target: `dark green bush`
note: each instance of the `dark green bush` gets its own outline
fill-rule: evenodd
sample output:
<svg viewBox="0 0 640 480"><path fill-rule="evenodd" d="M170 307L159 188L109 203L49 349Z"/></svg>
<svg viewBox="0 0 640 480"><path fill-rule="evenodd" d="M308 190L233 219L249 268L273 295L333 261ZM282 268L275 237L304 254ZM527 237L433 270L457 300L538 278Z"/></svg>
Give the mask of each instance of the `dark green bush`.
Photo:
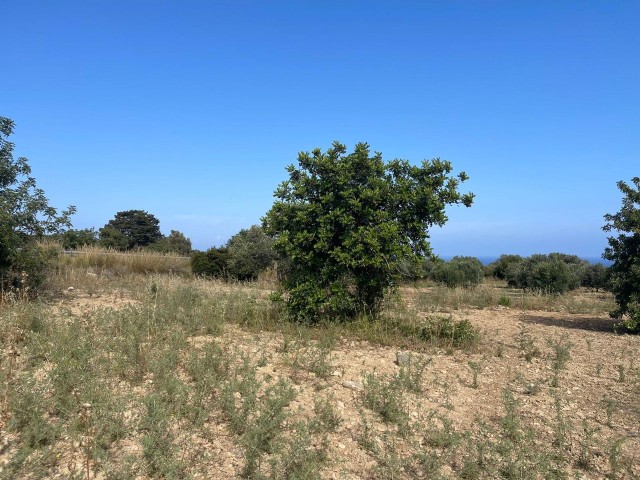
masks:
<svg viewBox="0 0 640 480"><path fill-rule="evenodd" d="M230 276L239 280L255 280L261 272L272 265L278 256L273 248L274 240L266 235L261 227L255 225L247 229L243 229L229 240L227 244L228 254L228 271Z"/></svg>
<svg viewBox="0 0 640 480"><path fill-rule="evenodd" d="M631 332L640 333L640 177L633 177L631 186L620 180L617 185L623 195L621 210L614 214L608 214L604 217L607 223L602 229L608 232L616 231L616 235L608 238L608 245L602 257L612 262L610 269L611 279L611 289L614 294L618 308L611 313L611 317L622 319L620 326Z"/></svg>
<svg viewBox="0 0 640 480"><path fill-rule="evenodd" d="M535 254L517 263L512 263L507 267L505 277L509 285L518 288L548 293L559 294L578 288L580 285L581 273L585 263L577 257L564 254Z"/></svg>
<svg viewBox="0 0 640 480"><path fill-rule="evenodd" d="M150 250L162 253L182 255L186 256L190 254L192 250L191 240L185 236L181 231L171 230L170 236L165 236L146 247Z"/></svg>
<svg viewBox="0 0 640 480"><path fill-rule="evenodd" d="M461 257L455 257L451 260L447 262L442 262L434 265L431 275L431 279L437 283L451 288L456 287L461 287L468 288L480 284L484 278L484 267L478 258L471 257Z"/></svg>
<svg viewBox="0 0 640 480"><path fill-rule="evenodd" d="M65 250L75 250L81 247L95 245L98 240L98 234L93 228L81 229L83 230L73 229L68 230L58 235L53 236L53 238L60 241Z"/></svg>
<svg viewBox="0 0 640 480"><path fill-rule="evenodd" d="M22 157L15 159L13 155L14 144L7 139L13 134L14 122L8 118L0 117L0 289L29 286L31 290L42 281L47 263L47 252L40 249L36 242L48 234L59 234L66 228L71 227L69 218L75 211L74 206L60 213L49 205L43 191L37 187L35 179L31 176L31 169L26 158Z"/></svg>
<svg viewBox="0 0 640 480"><path fill-rule="evenodd" d="M507 273L511 265L516 265L522 262L524 258L519 255L503 254L494 262L487 266L487 270L489 270L493 277L503 280L507 278Z"/></svg>
<svg viewBox="0 0 640 480"><path fill-rule="evenodd" d="M601 289L604 290L610 290L611 286L610 283L610 272L608 268L602 264L599 263L590 265L584 269L582 273L581 284L582 286L595 289L597 291Z"/></svg>
<svg viewBox="0 0 640 480"><path fill-rule="evenodd" d="M195 251L191 257L191 264L192 272L196 275L219 278L227 276L228 268L228 260L229 256L227 248L219 248L213 247L205 252Z"/></svg>

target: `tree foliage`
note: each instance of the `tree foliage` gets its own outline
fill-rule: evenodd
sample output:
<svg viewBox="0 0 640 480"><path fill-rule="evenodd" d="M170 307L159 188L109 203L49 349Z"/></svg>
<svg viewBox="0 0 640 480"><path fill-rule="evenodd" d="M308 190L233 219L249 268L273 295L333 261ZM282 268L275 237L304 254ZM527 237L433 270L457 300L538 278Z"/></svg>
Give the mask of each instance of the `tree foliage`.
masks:
<svg viewBox="0 0 640 480"><path fill-rule="evenodd" d="M271 266L276 259L277 255L274 249L274 243L273 239L266 235L261 227L255 225L247 229L243 229L228 241L227 246L229 255L228 264L229 274L233 277L239 280L253 280L257 278L260 272Z"/></svg>
<svg viewBox="0 0 640 480"><path fill-rule="evenodd" d="M622 181L616 183L623 195L621 210L614 214L607 214L603 217L607 223L602 230L609 232L616 231L617 235L608 238L608 245L602 257L614 263L610 266L611 282L611 289L614 294L618 308L611 313L612 317L622 319L622 326L636 333L640 332L640 177L633 177L631 186Z"/></svg>
<svg viewBox="0 0 640 480"><path fill-rule="evenodd" d="M446 221L445 206L451 204L472 205L473 194L461 194L458 190L459 184L467 179L466 175L451 176L452 167L450 162L437 159L422 162L421 166L415 166L404 160L395 160L385 163L380 153L370 154L369 144L357 143L353 152L348 154L345 145L335 142L325 153L319 149L298 154L298 167L292 165L287 168L289 178L281 184L275 192L276 201L263 220L266 233L276 238L275 247L278 252L291 260L290 273L282 284L287 293L287 305L292 316L299 321L314 322L323 317L351 318L361 313L377 313L385 294L394 284L400 262L409 259L418 262L431 253L427 230L434 225L442 226Z"/></svg>
<svg viewBox="0 0 640 480"><path fill-rule="evenodd" d="M205 252L198 251L193 253L191 257L191 264L192 272L196 275L207 277L220 278L227 276L228 266L228 258L229 256L227 247L219 248L213 247Z"/></svg>
<svg viewBox="0 0 640 480"><path fill-rule="evenodd" d="M518 288L553 294L561 294L579 287L582 276L582 271L589 263L576 256L558 253L546 254L535 254L523 259L519 262L510 262L505 271L505 277L509 285Z"/></svg>
<svg viewBox="0 0 640 480"><path fill-rule="evenodd" d="M437 283L451 288L458 287L468 288L480 284L484 279L484 267L478 258L472 257L457 256L446 262L440 262L436 264L430 274L430 278Z"/></svg>
<svg viewBox="0 0 640 480"><path fill-rule="evenodd" d="M14 129L14 121L0 116L0 287L4 288L9 284L14 284L22 271L26 272L30 277L31 286L41 281L42 270L45 266L45 256L37 247L34 241L46 234L58 233L70 226L70 216L76 211L73 206L59 213L56 209L50 206L44 192L37 187L35 179L31 175L31 169L25 157L13 158L14 144L8 140Z"/></svg>
<svg viewBox="0 0 640 480"><path fill-rule="evenodd" d="M84 246L88 246L95 245L98 241L98 234L94 228L88 228L84 229L70 229L59 234L53 236L53 238L60 241L65 250L75 250Z"/></svg>
<svg viewBox="0 0 640 480"><path fill-rule="evenodd" d="M144 247L163 238L159 226L159 221L154 215L142 210L129 210L116 213L114 218L107 223L100 231L100 244L108 248L113 248L121 250L129 250L138 247Z"/></svg>
<svg viewBox="0 0 640 480"><path fill-rule="evenodd" d="M185 236L182 232L175 230L171 230L170 235L161 238L148 246L149 249L157 252L166 253L170 253L187 256L192 252L192 244L190 239Z"/></svg>

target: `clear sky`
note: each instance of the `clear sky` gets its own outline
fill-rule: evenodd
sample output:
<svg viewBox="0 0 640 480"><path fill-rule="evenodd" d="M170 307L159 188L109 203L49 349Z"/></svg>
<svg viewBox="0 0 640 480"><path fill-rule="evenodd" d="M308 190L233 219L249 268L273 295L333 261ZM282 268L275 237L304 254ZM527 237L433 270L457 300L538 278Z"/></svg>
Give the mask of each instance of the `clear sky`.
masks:
<svg viewBox="0 0 640 480"><path fill-rule="evenodd" d="M438 255L488 255L558 251L596 257L606 245L602 215L619 210L621 198L615 182L640 175L640 1L570 0L313 1L67 0L54 1L6 0L0 3L3 44L0 66L0 114L16 121L15 154L28 157L35 177L55 207L77 205L76 228L101 227L119 211L143 208L159 218L162 231L182 230L200 250L222 243L242 228L258 223L273 201L272 193L301 149L326 148L336 139L350 146L364 140L388 159L403 158L415 162L440 156L471 176L465 187L477 195L473 208L450 207L448 225L432 232L432 243Z"/></svg>

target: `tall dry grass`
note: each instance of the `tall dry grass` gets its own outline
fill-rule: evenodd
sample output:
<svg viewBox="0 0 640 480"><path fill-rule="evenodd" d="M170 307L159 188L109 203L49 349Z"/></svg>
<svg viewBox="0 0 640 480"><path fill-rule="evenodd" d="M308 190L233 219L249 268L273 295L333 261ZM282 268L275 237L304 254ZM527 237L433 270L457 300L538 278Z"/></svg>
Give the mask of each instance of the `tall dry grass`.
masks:
<svg viewBox="0 0 640 480"><path fill-rule="evenodd" d="M133 273L146 274L190 274L190 257L185 257L162 253L142 250L124 252L93 246L85 246L75 251L60 251L58 263L60 267L94 269L101 271L108 271L115 274Z"/></svg>

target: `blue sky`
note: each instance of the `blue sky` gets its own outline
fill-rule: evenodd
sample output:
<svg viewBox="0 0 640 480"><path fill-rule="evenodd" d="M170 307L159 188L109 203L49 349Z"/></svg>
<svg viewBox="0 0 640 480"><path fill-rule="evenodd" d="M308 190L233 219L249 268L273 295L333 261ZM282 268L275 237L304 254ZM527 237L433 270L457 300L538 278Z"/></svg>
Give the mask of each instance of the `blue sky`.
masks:
<svg viewBox="0 0 640 480"><path fill-rule="evenodd" d="M447 159L471 177L464 187L477 195L473 208L451 207L447 226L431 232L434 251L441 255L488 255L558 251L598 257L606 244L602 216L619 210L621 198L615 182L640 175L640 2L634 1L369 1L52 1L3 2L2 7L4 45L0 78L0 114L16 121L15 154L28 157L35 176L54 206L77 205L76 228L101 227L120 210L145 209L160 219L162 231L181 230L201 249L221 244L240 229L257 223L272 204L273 192L300 150L327 149L334 139L350 146L364 140L388 159L403 158L415 162L436 157Z"/></svg>

